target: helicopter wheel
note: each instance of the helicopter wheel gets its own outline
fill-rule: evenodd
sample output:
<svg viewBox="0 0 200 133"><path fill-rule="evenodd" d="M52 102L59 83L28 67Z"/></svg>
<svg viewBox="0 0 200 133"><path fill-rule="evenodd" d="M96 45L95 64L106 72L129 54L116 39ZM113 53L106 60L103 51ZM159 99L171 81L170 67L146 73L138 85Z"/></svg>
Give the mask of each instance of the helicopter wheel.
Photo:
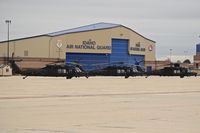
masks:
<svg viewBox="0 0 200 133"><path fill-rule="evenodd" d="M125 78L129 78L129 76L127 75L125 75Z"/></svg>
<svg viewBox="0 0 200 133"><path fill-rule="evenodd" d="M71 79L73 77L68 77L67 75L66 79Z"/></svg>
<svg viewBox="0 0 200 133"><path fill-rule="evenodd" d="M25 79L29 76L24 76L23 79Z"/></svg>

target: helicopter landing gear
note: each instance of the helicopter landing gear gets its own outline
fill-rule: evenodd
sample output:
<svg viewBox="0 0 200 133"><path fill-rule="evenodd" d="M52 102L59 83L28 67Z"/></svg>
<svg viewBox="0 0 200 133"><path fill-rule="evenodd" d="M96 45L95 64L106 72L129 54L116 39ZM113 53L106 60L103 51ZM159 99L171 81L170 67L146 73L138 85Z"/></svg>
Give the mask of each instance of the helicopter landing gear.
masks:
<svg viewBox="0 0 200 133"><path fill-rule="evenodd" d="M25 79L28 77L28 76L27 75L22 78Z"/></svg>
<svg viewBox="0 0 200 133"><path fill-rule="evenodd" d="M71 76L67 76L66 79L71 79L72 77Z"/></svg>

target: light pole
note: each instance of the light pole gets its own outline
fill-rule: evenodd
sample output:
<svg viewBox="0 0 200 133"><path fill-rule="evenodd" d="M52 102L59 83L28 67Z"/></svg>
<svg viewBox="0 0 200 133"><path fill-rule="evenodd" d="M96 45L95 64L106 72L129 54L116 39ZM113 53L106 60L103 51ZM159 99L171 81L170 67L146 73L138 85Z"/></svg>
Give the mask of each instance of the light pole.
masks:
<svg viewBox="0 0 200 133"><path fill-rule="evenodd" d="M7 32L8 36L8 39L7 44L8 42L7 49L7 66L9 63L9 25L11 24L11 20L5 20L5 22L8 26L8 34Z"/></svg>
<svg viewBox="0 0 200 133"><path fill-rule="evenodd" d="M171 48L170 51L170 62L171 62L172 50Z"/></svg>

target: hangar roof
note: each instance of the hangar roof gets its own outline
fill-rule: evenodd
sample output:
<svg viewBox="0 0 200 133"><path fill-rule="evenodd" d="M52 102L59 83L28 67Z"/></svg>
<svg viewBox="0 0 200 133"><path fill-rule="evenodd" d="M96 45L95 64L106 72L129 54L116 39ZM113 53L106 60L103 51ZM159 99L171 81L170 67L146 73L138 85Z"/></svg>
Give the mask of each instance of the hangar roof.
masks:
<svg viewBox="0 0 200 133"><path fill-rule="evenodd" d="M46 34L44 35L51 36L56 36L72 33L83 32L88 31L99 30L113 28L121 26L130 30L141 36L146 39L150 41L155 42L155 41L149 39L140 34L133 30L125 26L118 24L116 24L110 23L101 22L99 23L89 25L83 26L76 28L65 30L60 31L56 32L54 32Z"/></svg>
<svg viewBox="0 0 200 133"><path fill-rule="evenodd" d="M140 36L146 39L155 43L156 42L147 38L135 31L130 28L127 27L119 24L107 23L101 22L99 23L94 24L78 27L79 28L74 28L66 30L59 31L45 34L40 35L36 36L22 38L10 40L11 41L16 41L26 39L35 38L37 37L48 36L46 37L50 36L50 37L63 35L66 34L81 32L90 31L97 30L108 29L122 26L123 27L128 29L134 32ZM7 41L3 41L1 42L0 43L8 42Z"/></svg>
<svg viewBox="0 0 200 133"><path fill-rule="evenodd" d="M104 29L116 27L121 25L117 24L107 23L102 22L100 23L98 23L84 26L76 28L65 30L60 31L56 32L53 32L46 35L52 36L56 36L70 33L79 32L88 31L95 30Z"/></svg>

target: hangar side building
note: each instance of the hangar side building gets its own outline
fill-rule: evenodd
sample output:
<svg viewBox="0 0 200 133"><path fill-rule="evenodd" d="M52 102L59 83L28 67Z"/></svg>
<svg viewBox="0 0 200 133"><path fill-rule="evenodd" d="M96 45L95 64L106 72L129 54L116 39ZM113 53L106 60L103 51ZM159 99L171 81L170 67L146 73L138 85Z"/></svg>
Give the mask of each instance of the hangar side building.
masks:
<svg viewBox="0 0 200 133"><path fill-rule="evenodd" d="M200 69L200 43L196 45L196 55L194 55L194 58L195 68Z"/></svg>
<svg viewBox="0 0 200 133"><path fill-rule="evenodd" d="M153 64L155 61L155 41L149 39L129 28L119 24L105 23L98 23L67 30L60 31L42 35L24 38L12 40L10 42L9 52L10 57L19 58L22 60L22 66L27 67L34 67L34 65L44 65L50 62L55 60L60 59L66 60L66 62L77 62L83 64L87 64L88 66L92 64L109 63L122 62L135 64L137 61L142 63L139 65L143 65L149 70L153 69L155 64ZM7 56L7 41L3 41L5 42L0 42L0 55L1 59L0 61L5 62L5 58L3 58ZM91 69L89 66L85 69Z"/></svg>

